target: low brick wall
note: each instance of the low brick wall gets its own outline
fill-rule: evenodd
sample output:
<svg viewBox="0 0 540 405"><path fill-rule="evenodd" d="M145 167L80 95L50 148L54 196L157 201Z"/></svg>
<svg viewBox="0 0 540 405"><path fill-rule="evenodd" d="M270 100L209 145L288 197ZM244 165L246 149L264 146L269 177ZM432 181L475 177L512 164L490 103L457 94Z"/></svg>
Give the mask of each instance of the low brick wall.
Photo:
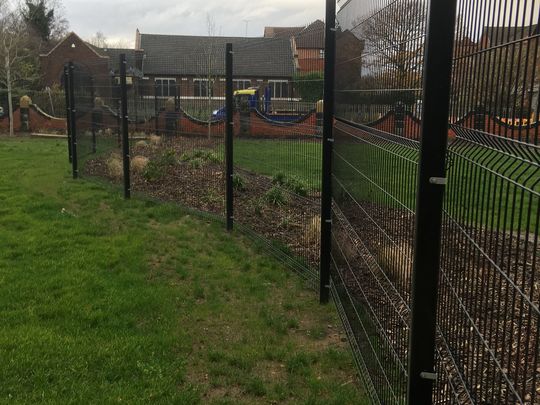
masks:
<svg viewBox="0 0 540 405"><path fill-rule="evenodd" d="M29 127L29 132L51 132L66 133L67 131L65 118L60 118L52 117L44 113L36 106L32 106L28 109ZM14 124L14 128L15 132L22 132L21 112L19 107L13 112ZM0 131L5 132L9 132L9 118L6 116L0 119Z"/></svg>

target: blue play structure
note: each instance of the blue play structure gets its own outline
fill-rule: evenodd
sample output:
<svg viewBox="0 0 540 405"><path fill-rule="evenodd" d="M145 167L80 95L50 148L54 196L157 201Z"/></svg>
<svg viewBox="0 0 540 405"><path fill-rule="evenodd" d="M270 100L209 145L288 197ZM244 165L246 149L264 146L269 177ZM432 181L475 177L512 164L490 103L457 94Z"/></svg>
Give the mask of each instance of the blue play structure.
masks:
<svg viewBox="0 0 540 405"><path fill-rule="evenodd" d="M306 114L293 112L285 113L276 113L271 111L272 100L270 87L265 87L263 97L260 97L260 93L259 88L255 87L243 90L238 90L234 92L234 104L236 110L245 112L254 111L268 120L280 122L295 122L302 118ZM212 115L212 120L220 120L226 118L226 111L225 106L219 109L214 111Z"/></svg>

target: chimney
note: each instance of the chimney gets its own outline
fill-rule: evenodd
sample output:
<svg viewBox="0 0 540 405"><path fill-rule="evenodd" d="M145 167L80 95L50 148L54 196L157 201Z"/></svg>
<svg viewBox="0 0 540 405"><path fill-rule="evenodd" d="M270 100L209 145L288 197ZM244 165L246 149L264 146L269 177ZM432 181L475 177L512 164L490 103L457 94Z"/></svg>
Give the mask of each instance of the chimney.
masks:
<svg viewBox="0 0 540 405"><path fill-rule="evenodd" d="M141 35L139 30L137 27L136 31L135 46L135 50L140 50L141 48Z"/></svg>

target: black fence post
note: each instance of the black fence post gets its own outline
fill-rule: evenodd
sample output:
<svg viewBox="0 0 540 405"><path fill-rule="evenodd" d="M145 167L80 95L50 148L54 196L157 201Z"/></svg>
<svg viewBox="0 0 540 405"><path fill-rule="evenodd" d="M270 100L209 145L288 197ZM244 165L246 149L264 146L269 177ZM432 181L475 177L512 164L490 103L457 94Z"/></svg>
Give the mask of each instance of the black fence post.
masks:
<svg viewBox="0 0 540 405"><path fill-rule="evenodd" d="M233 47L231 43L227 43L226 46L226 212L227 230L230 231L233 229L234 217L234 212L233 167L233 133L234 129L233 94Z"/></svg>
<svg viewBox="0 0 540 405"><path fill-rule="evenodd" d="M408 395L408 404L414 405L432 404L433 386L437 376L434 369L435 355L436 320L440 263L443 201L446 181L445 165L447 148L452 63L457 0L440 1L430 0L426 41L426 52L424 68L424 90L418 188L416 212L416 228L414 261L412 283L412 315L410 337Z"/></svg>
<svg viewBox="0 0 540 405"><path fill-rule="evenodd" d="M322 189L321 212L321 240L320 263L320 303L328 303L330 296L330 267L331 263L332 227L332 166L333 144L334 94L336 46L336 0L326 0L326 7L325 59L323 116Z"/></svg>
<svg viewBox="0 0 540 405"><path fill-rule="evenodd" d="M159 122L159 116L158 99L157 95L158 89L158 84L154 85L154 100L155 120L155 132L157 136L159 132L159 126L158 128Z"/></svg>
<svg viewBox="0 0 540 405"><path fill-rule="evenodd" d="M92 153L96 153L97 149L96 130L97 122L96 124L95 117L95 107L96 109L95 102L95 96L94 81L93 77L90 79L91 83L91 90L90 88L91 93L90 98L91 96L91 103L92 107L91 116L91 120L92 142Z"/></svg>
<svg viewBox="0 0 540 405"><path fill-rule="evenodd" d="M124 198L129 199L131 195L130 184L130 173L129 128L128 115L127 92L126 67L126 54L121 54L119 58L120 66L120 82L121 104L121 117L122 139L123 168L124 182Z"/></svg>
<svg viewBox="0 0 540 405"><path fill-rule="evenodd" d="M77 146L77 137L76 114L76 107L74 87L74 82L75 68L73 62L69 62L69 66L68 70L69 72L68 83L69 94L70 118L69 118L71 130L71 145L72 167L72 175L74 179L78 179L78 169Z"/></svg>
<svg viewBox="0 0 540 405"><path fill-rule="evenodd" d="M66 121L67 133L68 151L68 155L69 163L72 163L72 151L71 128L71 124L70 117L71 115L69 85L69 66L67 63L64 67L64 87L66 110Z"/></svg>

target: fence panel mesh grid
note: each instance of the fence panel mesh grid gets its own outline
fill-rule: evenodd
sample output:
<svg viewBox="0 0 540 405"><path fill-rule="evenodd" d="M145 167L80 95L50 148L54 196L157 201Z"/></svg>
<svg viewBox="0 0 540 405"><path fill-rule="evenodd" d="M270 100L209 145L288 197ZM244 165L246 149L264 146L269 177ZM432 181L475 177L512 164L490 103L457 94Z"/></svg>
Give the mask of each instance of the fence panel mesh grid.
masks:
<svg viewBox="0 0 540 405"><path fill-rule="evenodd" d="M415 109L416 101L422 97L422 70L426 12L426 2L396 1L371 1L353 0L342 7L338 13L336 72L336 113L333 179L334 188L332 270L335 296L346 320L366 385L377 403L405 403L407 383L407 362L415 202L420 133Z"/></svg>
<svg viewBox="0 0 540 405"><path fill-rule="evenodd" d="M76 131L78 174L82 177L101 177L115 181L119 181L123 178L121 148L120 88L118 78L120 65L118 56L114 57L103 58L98 62L84 64L73 61L71 70L73 89L73 105Z"/></svg>
<svg viewBox="0 0 540 405"><path fill-rule="evenodd" d="M121 97L119 54L126 55L126 72L131 191L163 201L174 202L221 219L225 217L226 172L225 168L226 90L225 52L227 43L233 44L234 138L234 193L235 225L309 280L315 287L317 279L320 243L321 124L324 52L295 55L290 37L277 35L265 38L201 37L154 35L144 34L140 50L119 49L97 50L107 55L102 66L75 66L75 103L78 111L76 124L81 174L104 177L119 184L123 178ZM324 49L324 23L319 21L297 32L297 39ZM105 143L106 134L114 135L111 142ZM161 44L167 44L167 52L162 51Z"/></svg>
<svg viewBox="0 0 540 405"><path fill-rule="evenodd" d="M154 35L145 35L142 45L149 49L156 49L155 43L166 41L172 47L167 54L146 52L143 66L144 70L129 89L128 96L130 128L131 182L133 191L164 201L169 201L223 219L225 214L225 161L224 150L225 122L222 112L225 100L224 64L225 58L225 42L222 47L214 38L201 39L193 53L185 53L185 37Z"/></svg>
<svg viewBox="0 0 540 405"><path fill-rule="evenodd" d="M440 337L437 354L441 377L434 395L438 403L467 403L540 404L539 314L540 293L537 260L539 255L538 234L540 159L538 144L539 62L538 46L540 6L537 1L518 2L502 1L475 2L471 0L463 0L459 2L455 49L452 101L449 122L448 184L444 209L443 247L438 312Z"/></svg>
<svg viewBox="0 0 540 405"><path fill-rule="evenodd" d="M436 357L438 377L434 392L434 403L540 404L539 316L538 241L539 156L538 141L538 21L540 15L538 2L525 2L460 0L458 6L448 142L448 183L443 216L442 256L439 295ZM334 295L353 344L362 375L375 403L404 403L406 390L411 273L418 156L422 108L422 72L427 2L407 0L389 1L352 0L339 2L336 77L336 111L334 167L334 243L332 247Z"/></svg>
<svg viewBox="0 0 540 405"><path fill-rule="evenodd" d="M235 190L234 207L235 226L256 237L273 253L315 286L318 274L320 246L320 217L321 165L322 148L321 141L321 119L324 75L323 54L303 54L293 59L290 38L277 35L271 38L257 38L241 39L233 42L233 71L235 95L234 168L235 174L233 180ZM311 25L296 36L296 41L312 44L316 48L324 48L324 23L319 22ZM262 56L271 54L274 63L261 63ZM266 77L265 82L250 80L253 76Z"/></svg>
<svg viewBox="0 0 540 405"><path fill-rule="evenodd" d="M289 37L276 34L263 38L196 37L192 37L144 35L143 42L168 43L170 47L154 54L137 50L95 49L103 57L97 63L73 65L74 98L80 175L123 181L122 132L128 129L131 188L147 196L225 218L225 45L233 44L234 122L234 224L314 284L317 278L320 245L321 123L324 54L295 54ZM540 103L538 77L539 4L535 2L476 2L459 0L449 126L448 181L444 210L436 353L438 378L434 390L435 404L487 403L540 404L539 313L540 292L537 267L540 162L537 119ZM422 108L424 48L428 0L351 0L338 2L333 187L332 291L365 383L374 403L406 403L411 283ZM121 113L120 54L126 54L128 126L123 128ZM315 23L296 33L296 40L311 44L324 42L324 24ZM58 105L49 97L51 110Z"/></svg>

